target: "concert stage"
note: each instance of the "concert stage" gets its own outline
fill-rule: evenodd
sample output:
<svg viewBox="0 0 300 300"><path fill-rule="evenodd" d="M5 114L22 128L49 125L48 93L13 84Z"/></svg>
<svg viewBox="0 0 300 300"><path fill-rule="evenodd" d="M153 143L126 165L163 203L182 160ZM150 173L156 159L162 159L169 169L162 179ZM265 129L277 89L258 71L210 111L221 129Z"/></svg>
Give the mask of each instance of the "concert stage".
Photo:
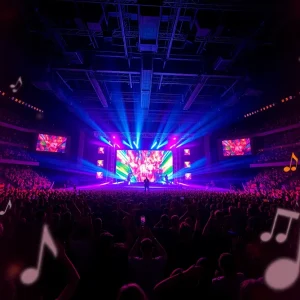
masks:
<svg viewBox="0 0 300 300"><path fill-rule="evenodd" d="M190 184L182 184L184 183L165 185L167 184L155 183L151 183L149 188L150 192L154 192L181 191L185 190L202 191L225 192L230 191L227 189L215 187L213 188L208 188L207 186ZM128 185L124 182L116 183L107 182L107 183L87 185L77 187L77 190L106 191L128 191L144 192L144 187L143 183L135 183ZM67 188L66 190L73 190L73 188Z"/></svg>

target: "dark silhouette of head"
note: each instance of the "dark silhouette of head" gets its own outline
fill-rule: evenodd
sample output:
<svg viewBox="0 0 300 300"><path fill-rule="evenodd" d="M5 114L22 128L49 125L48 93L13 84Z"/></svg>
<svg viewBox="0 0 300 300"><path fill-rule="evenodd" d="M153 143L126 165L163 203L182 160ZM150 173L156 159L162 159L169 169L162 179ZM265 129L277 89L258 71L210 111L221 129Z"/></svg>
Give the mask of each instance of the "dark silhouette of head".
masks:
<svg viewBox="0 0 300 300"><path fill-rule="evenodd" d="M263 280L257 279L259 280L251 279L250 279L248 280L243 281L240 287L240 299L243 300L258 300L269 299L273 298L274 300L274 295L272 298L271 291L264 285Z"/></svg>
<svg viewBox="0 0 300 300"><path fill-rule="evenodd" d="M180 268L178 268L174 270L173 271L170 275L170 277L176 276L177 275L183 273L184 269Z"/></svg>
<svg viewBox="0 0 300 300"><path fill-rule="evenodd" d="M100 218L96 218L98 219L95 219L93 223L95 234L97 235L101 234L102 228L102 219Z"/></svg>
<svg viewBox="0 0 300 300"><path fill-rule="evenodd" d="M219 260L219 267L225 277L228 276L232 276L236 274L236 270L234 258L230 253L224 253L220 255Z"/></svg>
<svg viewBox="0 0 300 300"><path fill-rule="evenodd" d="M152 240L148 238L145 238L141 241L140 248L143 255L143 257L152 257L153 245Z"/></svg>
<svg viewBox="0 0 300 300"><path fill-rule="evenodd" d="M134 283L130 283L130 284L125 285L120 289L119 294L117 299L120 300L147 300L147 298L144 292L140 286Z"/></svg>
<svg viewBox="0 0 300 300"><path fill-rule="evenodd" d="M177 216L179 215L173 215L171 218L171 224L172 228L177 229L179 229L180 221L179 217Z"/></svg>
<svg viewBox="0 0 300 300"><path fill-rule="evenodd" d="M169 224L169 219L168 215L164 214L163 214L160 219L161 223L164 228L168 228Z"/></svg>

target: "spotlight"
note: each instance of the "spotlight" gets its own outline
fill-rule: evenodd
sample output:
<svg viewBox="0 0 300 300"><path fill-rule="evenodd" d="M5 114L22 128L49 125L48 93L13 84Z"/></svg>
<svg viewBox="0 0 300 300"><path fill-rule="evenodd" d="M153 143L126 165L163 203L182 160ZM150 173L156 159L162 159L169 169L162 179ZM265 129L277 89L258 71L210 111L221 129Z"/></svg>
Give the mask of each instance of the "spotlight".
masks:
<svg viewBox="0 0 300 300"><path fill-rule="evenodd" d="M281 101L283 104L284 100L284 99L282 99Z"/></svg>
<svg viewBox="0 0 300 300"><path fill-rule="evenodd" d="M97 166L99 167L103 167L104 165L104 160L97 160Z"/></svg>
<svg viewBox="0 0 300 300"><path fill-rule="evenodd" d="M135 146L137 150L139 148L137 143L134 141L133 143Z"/></svg>
<svg viewBox="0 0 300 300"><path fill-rule="evenodd" d="M188 155L189 157L190 153L190 149L184 149L184 155Z"/></svg>
<svg viewBox="0 0 300 300"><path fill-rule="evenodd" d="M157 144L157 141L155 142L154 143L151 147L152 150Z"/></svg>
<svg viewBox="0 0 300 300"><path fill-rule="evenodd" d="M191 166L191 165L190 161L185 161L184 164L185 169L186 168L190 168Z"/></svg>
<svg viewBox="0 0 300 300"><path fill-rule="evenodd" d="M113 139L115 139L115 136L113 136Z"/></svg>
<svg viewBox="0 0 300 300"><path fill-rule="evenodd" d="M173 140L176 140L176 137L174 137Z"/></svg>
<svg viewBox="0 0 300 300"><path fill-rule="evenodd" d="M98 150L98 154L104 154L104 147L99 147Z"/></svg>
<svg viewBox="0 0 300 300"><path fill-rule="evenodd" d="M289 99L292 99L294 97L290 96L289 95Z"/></svg>

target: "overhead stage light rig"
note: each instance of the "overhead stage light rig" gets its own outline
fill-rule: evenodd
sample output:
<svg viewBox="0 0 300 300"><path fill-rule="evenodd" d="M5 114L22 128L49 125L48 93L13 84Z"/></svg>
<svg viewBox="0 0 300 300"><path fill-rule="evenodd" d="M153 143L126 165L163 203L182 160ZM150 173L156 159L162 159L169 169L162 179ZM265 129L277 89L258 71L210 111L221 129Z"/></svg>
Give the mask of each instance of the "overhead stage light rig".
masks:
<svg viewBox="0 0 300 300"><path fill-rule="evenodd" d="M149 132L145 132L140 134L140 138L147 139L166 139L169 137L173 137L173 141L174 139L180 139L182 135L183 136L187 139L189 138L193 138L194 136L193 134L173 133L160 133L152 132L154 133ZM129 136L133 141L137 139L137 134L132 132L107 132L105 133L97 131L94 131L94 135L95 137L100 139L101 137L107 139L107 140L114 139L113 137L119 136L118 137L126 140Z"/></svg>

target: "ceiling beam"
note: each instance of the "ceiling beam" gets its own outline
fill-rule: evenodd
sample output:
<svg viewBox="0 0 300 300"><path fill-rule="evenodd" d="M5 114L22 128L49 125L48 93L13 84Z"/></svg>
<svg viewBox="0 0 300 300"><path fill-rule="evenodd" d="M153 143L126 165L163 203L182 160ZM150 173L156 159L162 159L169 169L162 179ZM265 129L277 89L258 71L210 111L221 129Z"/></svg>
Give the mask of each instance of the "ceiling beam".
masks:
<svg viewBox="0 0 300 300"><path fill-rule="evenodd" d="M189 110L189 109L194 102L197 97L205 85L205 84L208 79L208 77L202 77L201 80L202 81L198 83L192 92L184 107L183 106L183 110Z"/></svg>
<svg viewBox="0 0 300 300"><path fill-rule="evenodd" d="M96 30L92 31L74 28L56 28L57 32L62 35L71 36L84 36L89 37L90 34L97 38L103 38L103 31L98 31ZM241 39L234 37L219 37L213 36L209 38L205 36L199 36L195 38L194 42L200 42L223 44L238 44ZM138 28L131 27L129 31L123 32L121 28L121 30L113 30L112 38L118 38L123 39L123 35L125 34L126 38L133 39L137 39L139 36L139 32ZM172 36L172 32L160 30L158 34L158 40L170 41ZM185 42L187 40L188 34L182 33L175 33L173 36L173 41ZM29 32L36 33L42 33L42 31L33 29Z"/></svg>
<svg viewBox="0 0 300 300"><path fill-rule="evenodd" d="M125 55L126 59L128 59L128 53L127 42L125 33L125 29L124 24L122 6L120 4L120 0L118 2L118 7L119 19L122 35L123 42Z"/></svg>
<svg viewBox="0 0 300 300"><path fill-rule="evenodd" d="M169 58L171 51L173 43L174 38L176 31L177 25L179 18L181 10L179 7L177 10L175 19L173 25L171 36L168 46L166 58L166 60L164 63L163 68L165 68L165 66L166 62Z"/></svg>
<svg viewBox="0 0 300 300"><path fill-rule="evenodd" d="M95 92L103 107L108 107L108 104L103 92L100 86L93 73L94 72L86 72L86 74Z"/></svg>
<svg viewBox="0 0 300 300"><path fill-rule="evenodd" d="M259 5L255 4L234 3L230 4L223 4L215 3L217 4L204 3L200 0L185 0L181 1L175 0L164 0L161 5L160 1L156 4L155 2L151 4L150 2L145 3L139 2L139 3L135 0L76 0L76 2L83 3L106 4L116 4L120 3L122 5L133 6L137 6L137 4L140 6L165 7L193 9L205 10L220 11L238 11L236 12L243 11L258 11L265 10L267 6L260 3ZM74 2L74 0L58 0L64 2Z"/></svg>
<svg viewBox="0 0 300 300"><path fill-rule="evenodd" d="M71 67L52 67L52 70L58 71L79 72L87 72L91 71L95 73L112 74L123 74L140 75L140 72L127 70L115 70L97 69L85 68L87 67L73 66L75 67L69 66ZM153 75L173 76L192 77L222 79L239 79L243 76L237 75L227 75L205 74L185 73L171 72L157 72L153 69Z"/></svg>

